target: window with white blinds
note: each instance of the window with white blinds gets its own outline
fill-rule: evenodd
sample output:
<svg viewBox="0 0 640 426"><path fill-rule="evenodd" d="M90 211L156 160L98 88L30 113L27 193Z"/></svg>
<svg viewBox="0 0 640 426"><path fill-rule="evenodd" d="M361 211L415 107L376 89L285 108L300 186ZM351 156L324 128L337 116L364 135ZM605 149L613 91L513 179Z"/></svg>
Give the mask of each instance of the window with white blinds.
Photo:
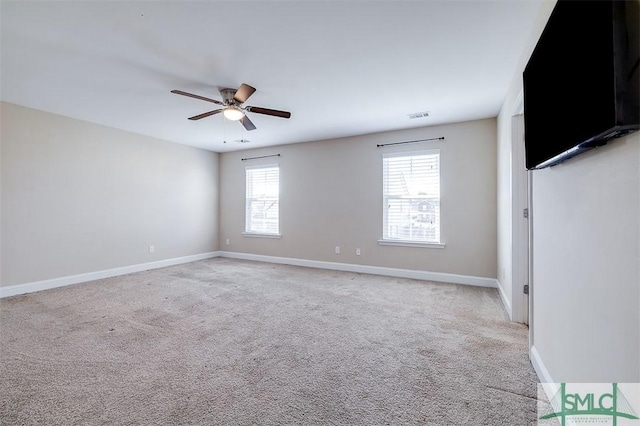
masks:
<svg viewBox="0 0 640 426"><path fill-rule="evenodd" d="M431 150L409 153L383 155L383 197L384 201L383 234L383 241L402 241L420 243L440 243L440 154L438 150Z"/></svg>
<svg viewBox="0 0 640 426"><path fill-rule="evenodd" d="M270 166L246 167L246 199L245 232L259 234L271 234L275 235L279 234L279 166L275 165Z"/></svg>

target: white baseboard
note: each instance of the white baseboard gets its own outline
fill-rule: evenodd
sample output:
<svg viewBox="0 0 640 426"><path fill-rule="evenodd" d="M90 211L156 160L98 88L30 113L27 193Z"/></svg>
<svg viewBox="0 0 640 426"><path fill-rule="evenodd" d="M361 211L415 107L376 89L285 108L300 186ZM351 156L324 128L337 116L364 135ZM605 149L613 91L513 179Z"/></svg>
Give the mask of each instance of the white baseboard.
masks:
<svg viewBox="0 0 640 426"><path fill-rule="evenodd" d="M540 355L535 346L531 346L530 351L530 359L535 371L546 394L548 399L551 400L557 392L559 388L558 384L553 380L549 372L545 366Z"/></svg>
<svg viewBox="0 0 640 426"><path fill-rule="evenodd" d="M442 282L494 288L498 287L497 279L436 272L383 267L312 260L280 257L234 252L221 251L219 256L230 258L291 265L324 269L397 277Z"/></svg>
<svg viewBox="0 0 640 426"><path fill-rule="evenodd" d="M513 321L513 315L511 302L504 291L502 285L498 280L497 282L497 286L499 294L504 306L510 320Z"/></svg>
<svg viewBox="0 0 640 426"><path fill-rule="evenodd" d="M40 281L3 287L0 287L0 298L2 298L44 290L75 284L138 272L186 263L220 256L220 251L205 253L145 263L92 272L69 276Z"/></svg>
<svg viewBox="0 0 640 426"><path fill-rule="evenodd" d="M308 267L405 278L469 285L493 288L500 288L496 279L446 273L352 264L270 256L253 254L221 251L216 251L201 254L181 257L87 273L22 284L4 287L0 287L0 298L13 296L106 278L186 263L216 257L223 257Z"/></svg>

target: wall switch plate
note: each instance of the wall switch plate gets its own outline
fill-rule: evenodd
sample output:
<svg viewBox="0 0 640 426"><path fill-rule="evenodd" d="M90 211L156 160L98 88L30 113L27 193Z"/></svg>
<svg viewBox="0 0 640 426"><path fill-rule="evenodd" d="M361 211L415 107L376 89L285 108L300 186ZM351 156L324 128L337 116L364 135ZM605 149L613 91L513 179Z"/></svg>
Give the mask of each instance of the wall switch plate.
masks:
<svg viewBox="0 0 640 426"><path fill-rule="evenodd" d="M361 250L360 248L356 248L356 255L359 256L361 255Z"/></svg>
<svg viewBox="0 0 640 426"><path fill-rule="evenodd" d="M340 248L341 247L337 246L335 248L335 254L340 254Z"/></svg>
<svg viewBox="0 0 640 426"><path fill-rule="evenodd" d="M155 252L155 248L154 245L149 245L148 249L149 253L149 254L153 254Z"/></svg>

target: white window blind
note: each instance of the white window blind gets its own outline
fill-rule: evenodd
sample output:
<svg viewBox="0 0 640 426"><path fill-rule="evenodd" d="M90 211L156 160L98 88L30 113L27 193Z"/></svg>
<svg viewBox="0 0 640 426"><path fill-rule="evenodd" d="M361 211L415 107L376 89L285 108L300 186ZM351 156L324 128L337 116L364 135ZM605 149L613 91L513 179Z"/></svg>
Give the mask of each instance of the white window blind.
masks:
<svg viewBox="0 0 640 426"><path fill-rule="evenodd" d="M383 155L383 197L384 201L383 240L431 243L440 243L440 153L436 150L408 153Z"/></svg>
<svg viewBox="0 0 640 426"><path fill-rule="evenodd" d="M246 202L245 231L248 233L265 234L279 234L279 166L273 166L250 167L246 167Z"/></svg>

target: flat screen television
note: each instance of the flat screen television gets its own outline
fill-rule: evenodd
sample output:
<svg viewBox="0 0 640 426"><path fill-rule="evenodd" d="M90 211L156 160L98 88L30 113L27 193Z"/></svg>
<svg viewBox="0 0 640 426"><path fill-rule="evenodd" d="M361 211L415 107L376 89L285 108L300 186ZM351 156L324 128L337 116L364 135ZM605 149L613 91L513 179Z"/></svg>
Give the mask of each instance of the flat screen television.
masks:
<svg viewBox="0 0 640 426"><path fill-rule="evenodd" d="M640 0L619 1L615 0L599 1L558 0L523 73L525 141L526 168L530 170L549 167L640 128L640 70L640 35L638 31Z"/></svg>

